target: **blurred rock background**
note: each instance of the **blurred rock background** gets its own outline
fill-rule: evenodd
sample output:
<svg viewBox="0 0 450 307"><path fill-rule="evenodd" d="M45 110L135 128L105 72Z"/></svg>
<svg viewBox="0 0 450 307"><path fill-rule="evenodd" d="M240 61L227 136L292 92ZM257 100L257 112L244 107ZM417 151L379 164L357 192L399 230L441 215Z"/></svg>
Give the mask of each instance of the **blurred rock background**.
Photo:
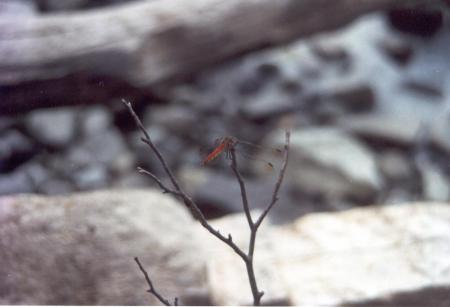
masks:
<svg viewBox="0 0 450 307"><path fill-rule="evenodd" d="M267 147L281 147L285 122L292 126L291 159L279 203L269 217L271 224L286 227L308 213L341 211L375 204L379 207L417 202L448 202L450 195L450 23L446 1L436 1L418 5L392 7L360 16L344 26L268 48L253 48L252 52L242 52L192 72L146 85L138 85L126 77L102 78L106 70L93 74L56 78L48 84L35 75L20 83L8 65L3 65L0 88L0 190L2 196L29 193L52 196L63 196L82 191L156 187L150 179L136 172L136 166L142 166L163 177L164 173L151 152L140 140L140 134L121 102L122 98L130 99L156 144L208 218L217 218L241 212L239 188L224 156L205 167L200 165L204 155L199 150L211 148L216 137L230 135ZM5 27L15 19L70 14L100 14L102 10L121 10L144 1L99 1L5 0L0 3L0 18L4 18L4 45L12 28ZM239 161L247 180L249 194L254 209L262 209L268 201L280 158L255 150L254 154L273 163L275 171L262 170L259 162L243 159ZM12 298L0 292L0 302L33 304L38 302ZM103 63L120 71L125 65L115 56ZM378 299L370 295L356 298L346 296L344 301ZM213 303L234 304L239 302L213 299ZM227 47L227 40L218 42ZM57 304L70 302L59 299ZM131 304L142 304L140 299ZM71 303L92 302L80 300Z"/></svg>

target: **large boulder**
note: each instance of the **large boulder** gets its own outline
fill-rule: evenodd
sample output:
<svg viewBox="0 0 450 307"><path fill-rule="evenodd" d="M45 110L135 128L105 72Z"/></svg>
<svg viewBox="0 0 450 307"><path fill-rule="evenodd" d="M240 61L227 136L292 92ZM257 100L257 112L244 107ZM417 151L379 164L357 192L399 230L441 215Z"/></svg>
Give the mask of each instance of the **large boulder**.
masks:
<svg viewBox="0 0 450 307"><path fill-rule="evenodd" d="M447 306L450 302L450 276L448 272L450 261L448 254L450 247L450 205L445 203L412 203L380 207L374 206L337 213L317 213L305 216L290 224L280 227L265 225L258 237L255 252L256 276L260 289L265 291L262 304L292 304L302 306L404 306L413 304L419 306ZM251 304L252 298L245 269L237 255L226 246L217 244L209 250L208 276L213 302L218 305ZM235 241L246 248L248 233L245 216L241 214L214 221L214 225L226 233L230 231Z"/></svg>
<svg viewBox="0 0 450 307"><path fill-rule="evenodd" d="M146 291L148 287L133 258L137 256L148 271L157 289L171 301L177 295L183 303L206 304L196 299L203 288L205 262L198 239L198 225L183 206L158 191L148 191L126 190L75 194L71 196L47 197L32 195L9 196L0 198L0 304L45 305L154 305L159 303Z"/></svg>

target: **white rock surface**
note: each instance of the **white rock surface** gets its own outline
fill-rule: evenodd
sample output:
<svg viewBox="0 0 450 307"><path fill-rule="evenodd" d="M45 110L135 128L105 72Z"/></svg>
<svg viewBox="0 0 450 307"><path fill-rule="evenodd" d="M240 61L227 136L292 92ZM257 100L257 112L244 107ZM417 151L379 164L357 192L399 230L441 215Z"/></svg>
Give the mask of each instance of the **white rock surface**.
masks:
<svg viewBox="0 0 450 307"><path fill-rule="evenodd" d="M212 303L223 305L251 304L252 300L246 271L241 259L227 246L199 227L183 207L170 198L157 192L127 191L85 193L62 197L46 197L30 195L0 197L0 265L1 304L157 304L146 291L147 287L132 258L138 255L160 291L172 299L176 294L187 303L199 303L211 296ZM414 296L415 302L427 304L428 289L449 290L450 284L448 269L450 265L450 205L443 203L415 203L401 205L355 209L344 212L311 214L283 226L263 225L258 235L255 256L256 275L260 289L265 292L263 304L292 304L305 306L355 304L370 301L389 302L403 293ZM239 214L211 222L224 234L231 233L235 242L245 250L248 244L248 228L244 214ZM442 304L450 302L449 295L438 295L432 301Z"/></svg>
<svg viewBox="0 0 450 307"><path fill-rule="evenodd" d="M200 301L190 301L203 287L205 262L201 251L202 245L198 238L198 225L182 205L158 191L147 191L128 190L85 193L61 197L47 197L31 195L0 197L0 304L45 305L154 305L159 303L147 292L148 286L132 258L137 256L148 271L155 285L165 297L172 299L177 296L185 303L206 304Z"/></svg>
<svg viewBox="0 0 450 307"><path fill-rule="evenodd" d="M208 260L207 271L207 276L213 305L253 305L253 300L246 269L242 259L229 247L208 233L204 232L202 241L207 247L207 256ZM260 228L256 242L255 253L255 273L259 290L264 291L263 304L273 305L277 304L288 305L286 290L280 278L280 274L276 269L276 261L273 251L275 238L272 234L274 227L268 223L264 223ZM248 248L249 236L249 228L244 214L235 214L224 218L211 221L214 228L219 229L222 234L226 235L231 234L235 243L246 252ZM260 211L253 211L252 214L255 218L259 216Z"/></svg>
<svg viewBox="0 0 450 307"><path fill-rule="evenodd" d="M401 291L415 291L425 287L441 285L449 286L450 278L448 271L450 264L448 253L450 249L450 209L447 204L421 203L380 208L357 209L338 214L318 214L309 216L282 230L275 236L278 238L276 251L280 260L279 269L288 288L290 298L295 305L338 305L344 302L355 302L388 296Z"/></svg>
<svg viewBox="0 0 450 307"><path fill-rule="evenodd" d="M426 289L450 289L450 276L447 271L450 266L450 205L443 203L414 203L409 204L381 207L370 207L338 213L326 213L312 214L299 219L294 223L277 228L270 228L270 236L265 233L260 234L260 241L255 253L258 276L265 276L260 272L264 269L271 282L262 279L260 288L268 293L263 298L263 303L273 303L274 298L280 302L303 306L339 306L343 304L359 304L372 300L384 303L389 306L395 306L395 299L402 301L401 293L414 296L414 304L425 305L433 301L433 305L443 306L450 301L450 295L435 296L431 300ZM238 270L238 257L224 247L220 252L214 251L217 255L208 267L208 275L213 301L217 304L231 305L249 303L248 282ZM220 219L216 224L226 231L230 230L236 236L245 236L245 216ZM244 221L238 225L237 220Z"/></svg>

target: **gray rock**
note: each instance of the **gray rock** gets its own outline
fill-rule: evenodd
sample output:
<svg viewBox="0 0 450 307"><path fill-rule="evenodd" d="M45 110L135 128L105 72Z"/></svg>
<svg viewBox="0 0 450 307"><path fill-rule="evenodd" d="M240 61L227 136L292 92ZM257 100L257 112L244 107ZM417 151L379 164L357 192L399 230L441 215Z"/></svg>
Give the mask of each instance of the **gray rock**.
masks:
<svg viewBox="0 0 450 307"><path fill-rule="evenodd" d="M429 135L430 133L430 139L431 143L448 154L450 154L450 110L447 110L438 115L430 124Z"/></svg>
<svg viewBox="0 0 450 307"><path fill-rule="evenodd" d="M266 82L259 74L255 73L253 75L249 76L247 75L242 77L240 81L237 84L236 92L240 95L245 97L246 96L251 96L256 94L261 90L263 89Z"/></svg>
<svg viewBox="0 0 450 307"><path fill-rule="evenodd" d="M113 164L119 156L129 151L121 133L115 128L111 128L104 132L100 134L95 134L82 141L80 145L74 147L79 147L86 152L90 160L94 163ZM82 159L81 153L79 158Z"/></svg>
<svg viewBox="0 0 450 307"><path fill-rule="evenodd" d="M450 51L450 39L449 37L450 31L447 27L443 27L441 34L430 40L426 45L419 45L416 49L415 55L410 64L404 73L406 79L433 89L441 93L445 93L447 89L447 85L450 79L450 64L448 60L448 55Z"/></svg>
<svg viewBox="0 0 450 307"><path fill-rule="evenodd" d="M441 89L430 84L427 84L420 81L411 80L407 80L403 83L403 87L410 91L411 91L425 97L440 98L444 95ZM430 101L432 104L434 99Z"/></svg>
<svg viewBox="0 0 450 307"><path fill-rule="evenodd" d="M116 157L113 162L110 166L109 168L110 170L115 176L124 174L136 169L135 165L136 165L135 157L131 152L127 150L121 154Z"/></svg>
<svg viewBox="0 0 450 307"><path fill-rule="evenodd" d="M290 78L282 78L278 84L280 90L284 93L293 95L298 94L303 90L302 82L298 79Z"/></svg>
<svg viewBox="0 0 450 307"><path fill-rule="evenodd" d="M256 73L257 71L258 76L265 80L270 79L272 79L278 77L281 73L277 63L273 62L263 62L259 64L258 64L256 68Z"/></svg>
<svg viewBox="0 0 450 307"><path fill-rule="evenodd" d="M374 114L369 115L349 116L339 119L337 125L346 130L362 137L377 141L390 142L399 145L409 146L413 145L417 138L422 122L420 118L415 116L406 116L398 117L394 115Z"/></svg>
<svg viewBox="0 0 450 307"><path fill-rule="evenodd" d="M0 134L0 171L14 167L15 166L11 164L20 163L23 158L24 159L31 156L33 152L34 147L32 142L25 136L17 130L9 130L4 133Z"/></svg>
<svg viewBox="0 0 450 307"><path fill-rule="evenodd" d="M49 161L49 165L57 172L65 176L69 176L75 171L79 169L96 163L91 153L87 149L83 147L74 146L69 148L67 153L62 156L54 156L50 157Z"/></svg>
<svg viewBox="0 0 450 307"><path fill-rule="evenodd" d="M6 174L4 175L0 175L0 195L13 194L23 193L40 192L42 184L48 180L51 176L50 171L40 163L36 161L32 160L15 169L13 173Z"/></svg>
<svg viewBox="0 0 450 307"><path fill-rule="evenodd" d="M182 84L175 87L164 88L157 87L156 89L162 96L167 98L174 103L195 107L198 107L199 103L203 107L208 108L208 102L205 98L205 94L200 90L199 90L194 87L187 85ZM210 101L209 107L211 107L211 102L213 105L212 107L217 107L217 105Z"/></svg>
<svg viewBox="0 0 450 307"><path fill-rule="evenodd" d="M238 182L234 175L229 171L218 171L208 170L204 168L183 168L179 173L179 177L186 190L199 204L208 218L214 218L243 211L241 193ZM244 177L249 204L252 209L258 209L262 210L269 204L274 186L274 178L278 175L277 171L273 171L264 178L257 180ZM276 223L285 222L313 210L305 203L302 207L292 205L292 200L287 194L288 189L287 184L281 186L279 194L279 201L272 211L271 220Z"/></svg>
<svg viewBox="0 0 450 307"><path fill-rule="evenodd" d="M255 253L255 264L259 286L265 293L262 299L263 304L276 304L306 306L405 306L401 302L412 302L405 305L423 305L446 306L449 300L450 278L447 272L450 262L448 255L450 244L450 206L446 203L406 203L401 205L367 207L363 209L354 209L340 213L327 213L309 214L288 225L277 227L264 224L258 238ZM217 305L243 305L251 303L251 294L244 266L234 252L205 236L203 241L208 247L208 281L213 301ZM246 247L248 232L245 216L242 214L213 221L214 226L226 233L230 232L237 244Z"/></svg>
<svg viewBox="0 0 450 307"><path fill-rule="evenodd" d="M37 191L40 193L47 195L60 195L69 194L77 190L76 189L71 183L66 180L59 178L51 178L41 183L37 186Z"/></svg>
<svg viewBox="0 0 450 307"><path fill-rule="evenodd" d="M21 193L29 193L34 192L34 186L31 180L26 174L22 172L17 171L12 173L0 175L0 195L9 195Z"/></svg>
<svg viewBox="0 0 450 307"><path fill-rule="evenodd" d="M375 157L369 149L346 133L337 129L326 127L321 128L310 128L293 131L291 137L290 158L288 176L297 189L311 194L323 196L330 199L338 199L344 197L351 197L367 203L381 187L381 180L375 161ZM273 147L281 147L284 142L284 137L281 133L268 138L266 143Z"/></svg>
<svg viewBox="0 0 450 307"><path fill-rule="evenodd" d="M55 176L59 177L64 178L65 181L74 182L75 180L75 174L88 168L94 165L104 167L104 165L99 163L95 162L88 151L83 148L74 147L70 149L68 153L64 155L56 155L49 157L47 164L50 169L55 173Z"/></svg>
<svg viewBox="0 0 450 307"><path fill-rule="evenodd" d="M194 111L192 107L176 105L165 105L161 106L149 107L145 114L143 122L145 126L161 126L170 131L181 134L188 134L191 128L198 120L197 115Z"/></svg>
<svg viewBox="0 0 450 307"><path fill-rule="evenodd" d="M337 44L330 43L325 40L320 41L315 43L312 47L312 52L322 60L326 62L344 61L348 61L350 57L349 53L345 49L345 48Z"/></svg>
<svg viewBox="0 0 450 307"><path fill-rule="evenodd" d="M161 293L172 300L177 295L182 303L192 301L191 292L198 298L199 289L204 289L204 274L205 260L202 245L199 240L199 227L184 207L177 203L172 198L155 191L111 191L77 194L65 197L47 197L28 195L0 198L0 258L2 262L0 269L0 283L2 287L1 304L48 305L158 305L156 299L145 291L149 288L132 257L138 257Z"/></svg>
<svg viewBox="0 0 450 307"><path fill-rule="evenodd" d="M47 12L69 11L73 10L80 9L86 5L87 5L89 1L87 0L67 0L63 1L55 0L36 0L38 1L41 8Z"/></svg>
<svg viewBox="0 0 450 307"><path fill-rule="evenodd" d="M20 16L34 15L37 11L37 8L34 1L32 0L2 0L0 3L0 15L5 15L5 16L9 15L13 17Z"/></svg>
<svg viewBox="0 0 450 307"><path fill-rule="evenodd" d="M315 121L316 122L320 124L328 124L335 123L338 119L347 115L347 111L344 110L339 104L332 102L327 102L329 103L318 104L317 108L313 109L313 114Z"/></svg>
<svg viewBox="0 0 450 307"><path fill-rule="evenodd" d="M46 145L54 147L62 147L68 145L73 139L75 135L76 119L76 111L72 108L58 108L56 109L40 110L34 111L27 116L25 121L26 127L29 133L40 142Z"/></svg>
<svg viewBox="0 0 450 307"><path fill-rule="evenodd" d="M110 181L110 173L117 175L130 171L134 166L134 160L120 132L116 129L112 127L105 131L91 135L85 139L69 148L67 153L62 156L56 156L51 158L49 164L51 168L55 170L57 174L72 181L80 189L89 189L106 187Z"/></svg>
<svg viewBox="0 0 450 307"><path fill-rule="evenodd" d="M390 186L389 189L384 196L382 200L382 203L391 205L392 204L401 204L409 201L413 201L417 199L416 195L420 192L416 190L416 194L414 194L409 191L405 190L403 187L399 188Z"/></svg>
<svg viewBox="0 0 450 307"><path fill-rule="evenodd" d="M424 199L432 201L448 201L450 198L450 190L449 181L439 168L435 166L428 162L423 161L419 166L421 172L424 197Z"/></svg>
<svg viewBox="0 0 450 307"><path fill-rule="evenodd" d="M366 112L372 110L375 104L376 100L374 91L370 85L371 84L344 81L342 82L338 82L328 89L329 92L326 95L327 99L334 101L343 107L347 110L353 112Z"/></svg>
<svg viewBox="0 0 450 307"><path fill-rule="evenodd" d="M108 173L105 167L101 165L91 165L93 166L83 168L75 172L72 177L75 185L78 189L83 190L92 190L97 189L104 188L108 186Z"/></svg>
<svg viewBox="0 0 450 307"><path fill-rule="evenodd" d="M50 178L51 175L48 169L38 162L31 161L17 169L17 172L21 172L25 174L29 179L32 183L34 187L38 189L41 184Z"/></svg>
<svg viewBox="0 0 450 307"><path fill-rule="evenodd" d="M443 99L441 97L426 95L422 92L409 89L403 86L405 80L398 80L396 87L391 86L391 89L387 88L383 90L379 91L380 100L379 107L374 115L379 116L385 116L387 121L394 120L402 122L403 126L408 127L409 124L414 125L411 127L415 128L414 122L420 121L425 124L433 121L437 114L441 113L441 108L444 103Z"/></svg>
<svg viewBox="0 0 450 307"><path fill-rule="evenodd" d="M180 160L179 153L183 151L183 140L169 133L167 130L160 126L153 126L147 126L146 129L155 145L160 151L164 153L164 157L169 166L172 166ZM155 155L147 145L141 141L142 136L142 132L136 131L130 138L130 147L136 157L137 162L135 163L139 166L146 167L153 170L157 174L165 174L160 163L158 161Z"/></svg>
<svg viewBox="0 0 450 307"><path fill-rule="evenodd" d="M405 155L398 151L392 150L379 154L378 159L378 163L381 174L387 179L391 181L400 182L406 180L412 176L413 172L412 166L410 162Z"/></svg>
<svg viewBox="0 0 450 307"><path fill-rule="evenodd" d="M149 177L143 174L138 173L137 170L136 170L128 174L125 174L114 179L112 186L118 188L134 188L132 189L141 188L145 188L150 186L154 184Z"/></svg>
<svg viewBox="0 0 450 307"><path fill-rule="evenodd" d="M288 93L284 92L280 89L268 89L263 91L244 100L240 106L240 110L244 116L252 120L264 119L276 116L281 114L286 113L295 109L295 103L297 99Z"/></svg>
<svg viewBox="0 0 450 307"><path fill-rule="evenodd" d="M398 37L391 35L382 38L378 44L378 47L392 60L396 63L403 66L409 63L413 54L413 49L410 43L409 43L403 38Z"/></svg>
<svg viewBox="0 0 450 307"><path fill-rule="evenodd" d="M86 136L91 135L105 131L111 127L113 120L111 112L105 107L101 106L94 106L96 107L91 107L82 112L81 116L80 125L82 133Z"/></svg>

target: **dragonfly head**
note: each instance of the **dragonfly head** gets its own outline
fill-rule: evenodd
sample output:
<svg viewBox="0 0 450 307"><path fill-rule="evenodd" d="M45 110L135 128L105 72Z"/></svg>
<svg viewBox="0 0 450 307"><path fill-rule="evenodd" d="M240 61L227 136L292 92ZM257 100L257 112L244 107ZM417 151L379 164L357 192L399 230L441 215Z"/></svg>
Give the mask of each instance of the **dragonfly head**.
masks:
<svg viewBox="0 0 450 307"><path fill-rule="evenodd" d="M238 141L237 139L231 136L227 136L223 138L223 142L228 146L226 147L231 147L235 145Z"/></svg>

